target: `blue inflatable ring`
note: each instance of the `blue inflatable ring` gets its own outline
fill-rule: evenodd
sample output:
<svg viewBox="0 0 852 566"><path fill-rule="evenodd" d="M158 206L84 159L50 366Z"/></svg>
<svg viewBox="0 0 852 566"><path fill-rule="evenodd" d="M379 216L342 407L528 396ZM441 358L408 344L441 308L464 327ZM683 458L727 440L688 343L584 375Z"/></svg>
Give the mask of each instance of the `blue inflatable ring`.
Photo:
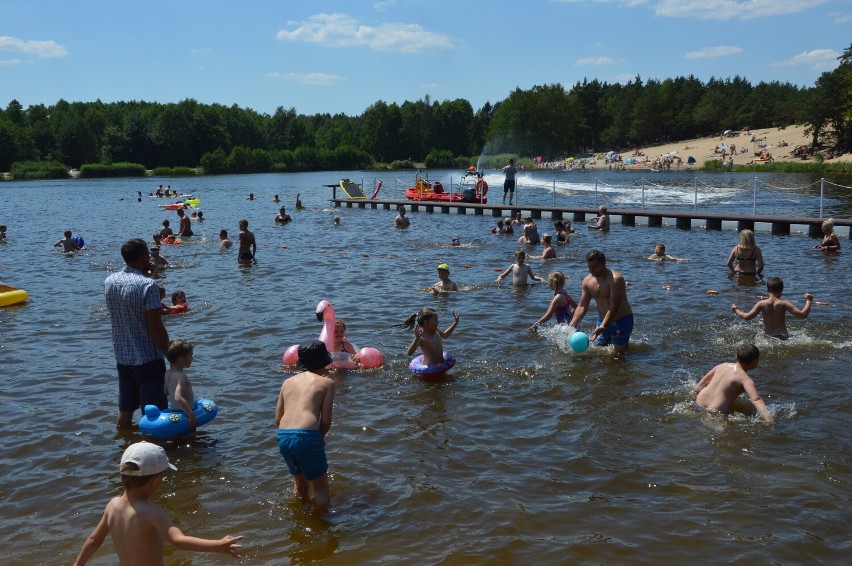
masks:
<svg viewBox="0 0 852 566"><path fill-rule="evenodd" d="M189 420L181 410L161 410L155 405L146 405L143 416L139 422L139 429L143 434L161 439L166 439L189 435ZM212 420L218 414L218 407L214 401L207 399L196 399L193 408L197 422L197 426L201 426Z"/></svg>
<svg viewBox="0 0 852 566"><path fill-rule="evenodd" d="M451 353L445 351L443 357L443 361L438 363L426 365L422 363L423 356L421 355L414 358L410 364L410 369L415 375L427 376L440 374L450 370L450 369L454 367L456 360Z"/></svg>

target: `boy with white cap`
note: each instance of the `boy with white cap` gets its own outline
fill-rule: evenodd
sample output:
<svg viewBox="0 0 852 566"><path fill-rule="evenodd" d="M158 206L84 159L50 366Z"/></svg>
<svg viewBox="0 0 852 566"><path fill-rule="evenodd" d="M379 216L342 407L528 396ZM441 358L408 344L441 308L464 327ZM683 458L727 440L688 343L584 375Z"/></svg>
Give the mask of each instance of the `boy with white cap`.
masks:
<svg viewBox="0 0 852 566"><path fill-rule="evenodd" d="M309 489L313 487L315 508L318 515L325 513L330 501L327 473L328 469L324 438L330 429L336 382L329 378L316 373L333 362L324 342L316 341L298 346L298 361L305 370L285 380L280 389L275 414L275 420L278 427L278 440L279 450L294 478L293 493L307 502Z"/></svg>
<svg viewBox="0 0 852 566"><path fill-rule="evenodd" d="M244 537L227 536L218 540L205 539L184 535L182 531L173 524L160 507L148 501L162 483L164 473L169 469L175 470L161 446L146 442L138 442L127 448L122 456L120 466L125 492L108 503L98 525L86 540L75 562L75 566L85 564L103 543L107 535L111 534L120 565L161 565L165 538L176 548L193 551L227 553L238 558L241 545L235 544Z"/></svg>

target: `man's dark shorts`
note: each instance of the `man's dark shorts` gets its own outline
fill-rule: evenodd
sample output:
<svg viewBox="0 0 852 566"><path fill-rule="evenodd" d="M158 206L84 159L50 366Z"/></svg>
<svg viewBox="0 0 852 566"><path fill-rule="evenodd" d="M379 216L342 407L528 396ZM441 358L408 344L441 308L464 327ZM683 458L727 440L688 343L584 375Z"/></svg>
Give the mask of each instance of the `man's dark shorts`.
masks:
<svg viewBox="0 0 852 566"><path fill-rule="evenodd" d="M145 405L152 404L157 406L161 409L166 409L168 405L167 398L164 389L164 376L166 368L164 360L160 359L149 362L139 366L133 366L118 364L117 366L119 377L119 410L123 412L134 412L137 408L144 410Z"/></svg>
<svg viewBox="0 0 852 566"><path fill-rule="evenodd" d="M514 193L516 184L515 180L508 180L508 179L504 181L504 194L508 192Z"/></svg>

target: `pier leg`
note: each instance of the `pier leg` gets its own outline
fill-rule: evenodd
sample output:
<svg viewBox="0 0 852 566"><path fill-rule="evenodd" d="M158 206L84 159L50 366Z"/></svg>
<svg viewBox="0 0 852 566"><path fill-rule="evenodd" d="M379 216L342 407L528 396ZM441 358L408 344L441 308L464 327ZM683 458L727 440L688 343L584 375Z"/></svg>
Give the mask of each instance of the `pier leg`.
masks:
<svg viewBox="0 0 852 566"><path fill-rule="evenodd" d="M691 218L676 218L676 228L684 230L691 230Z"/></svg>
<svg viewBox="0 0 852 566"><path fill-rule="evenodd" d="M448 206L442 206L440 207L442 215L443 214L450 214L450 207Z"/></svg>
<svg viewBox="0 0 852 566"><path fill-rule="evenodd" d="M738 231L741 231L745 229L754 230L754 221L750 220L739 220L738 223Z"/></svg>
<svg viewBox="0 0 852 566"><path fill-rule="evenodd" d="M648 226L651 227L661 227L662 225L662 217L658 216L649 216L648 219Z"/></svg>
<svg viewBox="0 0 852 566"><path fill-rule="evenodd" d="M808 233L809 237L820 237L823 235L822 232L821 223L819 224L809 224Z"/></svg>
<svg viewBox="0 0 852 566"><path fill-rule="evenodd" d="M391 210L391 206L390 203L383 203L382 206L383 209L388 211Z"/></svg>
<svg viewBox="0 0 852 566"><path fill-rule="evenodd" d="M498 217L502 217L502 210L499 208L492 208L491 211L491 215L496 218Z"/></svg>
<svg viewBox="0 0 852 566"><path fill-rule="evenodd" d="M622 224L624 225L631 226L635 226L636 222L635 221L635 215L627 214L622 214L621 216Z"/></svg>
<svg viewBox="0 0 852 566"><path fill-rule="evenodd" d="M480 207L478 207L474 209L474 214L477 216L482 216L484 213L484 209Z"/></svg>
<svg viewBox="0 0 852 566"><path fill-rule="evenodd" d="M434 206L432 205L426 205L425 207L425 211L428 213L433 213L434 211Z"/></svg>
<svg viewBox="0 0 852 566"><path fill-rule="evenodd" d="M706 219L706 230L714 230L721 231L722 227L722 219L712 218L710 219Z"/></svg>
<svg viewBox="0 0 852 566"><path fill-rule="evenodd" d="M541 219L542 215L541 211L539 210L531 210L531 217L534 219Z"/></svg>
<svg viewBox="0 0 852 566"><path fill-rule="evenodd" d="M576 222L585 222L585 218L586 216L584 212L574 212L573 217L573 221Z"/></svg>
<svg viewBox="0 0 852 566"><path fill-rule="evenodd" d="M771 233L774 235L790 235L790 223L786 222L773 222L771 226Z"/></svg>
<svg viewBox="0 0 852 566"><path fill-rule="evenodd" d="M551 212L551 220L561 220L563 217L563 212L560 210L554 210L552 211Z"/></svg>

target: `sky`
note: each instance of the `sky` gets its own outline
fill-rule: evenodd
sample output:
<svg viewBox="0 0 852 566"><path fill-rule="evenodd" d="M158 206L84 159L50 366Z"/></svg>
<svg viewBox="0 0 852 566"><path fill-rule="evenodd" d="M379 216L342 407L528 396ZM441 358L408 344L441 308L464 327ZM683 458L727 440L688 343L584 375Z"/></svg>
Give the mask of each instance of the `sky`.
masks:
<svg viewBox="0 0 852 566"><path fill-rule="evenodd" d="M0 0L0 108L15 99L23 105L75 102L140 100L167 103L191 98L206 104L236 105L272 115L279 106L303 114L321 113L359 115L376 102L467 99L475 109L506 99L513 90L560 83L568 89L585 79L612 83L693 75L699 79L743 77L752 83L778 81L808 87L838 64L837 57L852 44L852 0L421 0L256 0L148 0L139 3L116 0Z"/></svg>

